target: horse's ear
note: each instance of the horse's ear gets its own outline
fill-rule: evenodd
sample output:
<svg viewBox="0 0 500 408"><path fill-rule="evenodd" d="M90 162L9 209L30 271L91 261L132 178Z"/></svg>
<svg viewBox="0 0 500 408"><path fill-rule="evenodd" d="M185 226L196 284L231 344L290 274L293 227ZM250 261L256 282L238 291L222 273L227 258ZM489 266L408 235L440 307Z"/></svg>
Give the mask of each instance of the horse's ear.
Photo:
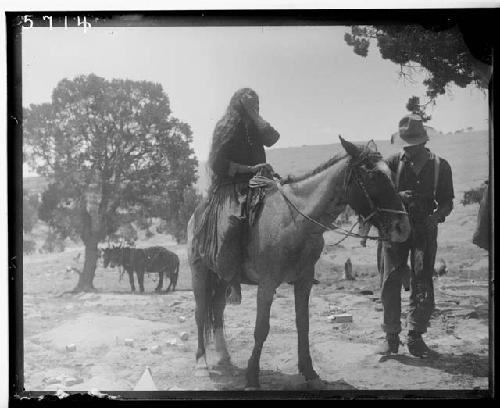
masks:
<svg viewBox="0 0 500 408"><path fill-rule="evenodd" d="M366 146L370 151L374 152L378 152L378 150L377 146L373 140L373 139L369 141Z"/></svg>
<svg viewBox="0 0 500 408"><path fill-rule="evenodd" d="M360 150L357 146L350 142L344 139L339 135L339 138L341 142L341 144L346 151L351 157L356 158L360 155Z"/></svg>

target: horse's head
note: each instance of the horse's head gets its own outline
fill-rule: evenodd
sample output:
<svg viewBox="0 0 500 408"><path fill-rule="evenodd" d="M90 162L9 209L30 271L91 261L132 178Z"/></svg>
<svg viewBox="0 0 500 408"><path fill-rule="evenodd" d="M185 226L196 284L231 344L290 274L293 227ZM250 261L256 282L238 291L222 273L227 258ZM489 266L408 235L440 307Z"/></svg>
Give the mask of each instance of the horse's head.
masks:
<svg viewBox="0 0 500 408"><path fill-rule="evenodd" d="M342 145L351 158L345 181L345 186L347 202L364 220L368 221L378 229L381 237L394 242L402 242L407 240L410 232L410 225L407 213L391 179L391 171L378 151L375 144L372 140L365 146L358 146L341 138Z"/></svg>
<svg viewBox="0 0 500 408"><path fill-rule="evenodd" d="M116 266L120 265L119 258L122 250L121 246L119 247L114 246L112 247L104 248L102 251L102 257L103 267L105 268L109 267L113 268Z"/></svg>
<svg viewBox="0 0 500 408"><path fill-rule="evenodd" d="M107 268L110 262L111 258L111 254L112 248L105 248L101 250L102 259L103 267L106 268Z"/></svg>

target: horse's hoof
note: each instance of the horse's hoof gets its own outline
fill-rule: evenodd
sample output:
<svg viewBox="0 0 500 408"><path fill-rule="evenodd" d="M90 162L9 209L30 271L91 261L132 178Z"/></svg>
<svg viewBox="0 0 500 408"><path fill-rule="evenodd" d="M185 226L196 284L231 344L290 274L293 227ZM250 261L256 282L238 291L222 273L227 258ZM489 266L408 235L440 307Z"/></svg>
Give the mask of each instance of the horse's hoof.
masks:
<svg viewBox="0 0 500 408"><path fill-rule="evenodd" d="M231 360L229 355L224 355L226 356L219 357L217 361L217 366L230 366L231 364Z"/></svg>
<svg viewBox="0 0 500 408"><path fill-rule="evenodd" d="M200 377L207 378L209 377L209 372L208 368L204 367L197 367L195 371L195 377L202 378Z"/></svg>
<svg viewBox="0 0 500 408"><path fill-rule="evenodd" d="M306 381L307 387L309 389L314 390L318 390L325 389L326 386L324 382L319 377L314 379Z"/></svg>

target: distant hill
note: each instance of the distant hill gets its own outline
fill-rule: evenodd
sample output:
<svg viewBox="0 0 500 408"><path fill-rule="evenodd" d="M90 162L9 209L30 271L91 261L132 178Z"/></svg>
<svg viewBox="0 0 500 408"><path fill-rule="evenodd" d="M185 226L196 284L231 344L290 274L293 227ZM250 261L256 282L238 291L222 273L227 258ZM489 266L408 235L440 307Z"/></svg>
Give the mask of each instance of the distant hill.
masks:
<svg viewBox="0 0 500 408"><path fill-rule="evenodd" d="M456 197L460 198L465 190L480 185L488 176L488 130L449 134L439 133L431 138L427 146L448 161L452 167ZM327 160L342 149L340 142L326 145L307 145L299 147L281 148L274 148L267 150L268 161L281 176L285 176L289 174L299 175L313 169ZM376 140L377 147L385 157L402 149L398 143L391 145L390 140ZM205 162L200 162L198 187L201 191L205 191L209 183Z"/></svg>
<svg viewBox="0 0 500 408"><path fill-rule="evenodd" d="M432 137L428 144L429 148L447 160L452 166L456 199L460 199L465 190L478 186L488 177L489 147L487 130L448 134L438 134ZM268 161L281 176L292 174L298 175L313 169L330 158L341 149L340 142L326 145L307 145L299 147L281 148L274 148L267 150ZM23 188L33 191L40 192L44 190L48 183L43 177L24 177L23 182ZM198 170L199 176L196 186L200 192L205 192L209 183L209 177L205 162L200 162ZM391 145L389 140L376 141L376 143L380 152L385 156L400 151L401 147L398 143Z"/></svg>

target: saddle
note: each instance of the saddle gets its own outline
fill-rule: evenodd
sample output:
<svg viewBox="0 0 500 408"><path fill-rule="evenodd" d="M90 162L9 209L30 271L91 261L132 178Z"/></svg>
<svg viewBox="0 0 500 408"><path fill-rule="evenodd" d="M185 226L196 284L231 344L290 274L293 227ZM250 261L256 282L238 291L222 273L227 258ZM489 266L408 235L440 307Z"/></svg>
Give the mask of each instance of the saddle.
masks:
<svg viewBox="0 0 500 408"><path fill-rule="evenodd" d="M245 212L247 216L249 226L253 226L258 219L262 210L265 200L266 192L276 186L276 182L270 174L262 174L262 171L258 171L260 172L249 181L249 191L245 205L246 205Z"/></svg>
<svg viewBox="0 0 500 408"><path fill-rule="evenodd" d="M195 224L193 244L193 258L200 256L209 267L217 273L219 277L229 281L234 273L242 266L245 256L245 251L248 229L256 223L263 209L266 193L277 182L269 175L259 173L250 180L247 186L238 189L237 198L241 208L231 215L219 212L219 207L227 200L227 196L222 192L213 196L195 211ZM219 217L229 217L229 223L222 231L222 235L219 230L224 219Z"/></svg>

